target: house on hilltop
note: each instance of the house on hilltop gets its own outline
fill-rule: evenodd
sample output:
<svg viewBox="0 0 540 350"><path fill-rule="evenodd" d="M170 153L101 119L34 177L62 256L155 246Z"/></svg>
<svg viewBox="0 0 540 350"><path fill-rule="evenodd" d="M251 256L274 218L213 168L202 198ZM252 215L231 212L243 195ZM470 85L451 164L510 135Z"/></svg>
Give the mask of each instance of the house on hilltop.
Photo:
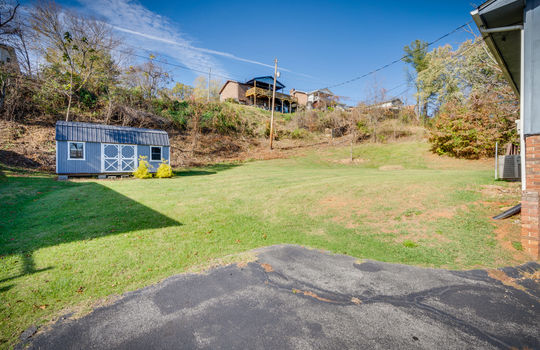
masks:
<svg viewBox="0 0 540 350"><path fill-rule="evenodd" d="M227 81L220 90L220 101L224 102L231 99L245 105L250 105L269 110L271 108L273 89L273 76L263 76L251 79L243 83L231 80ZM297 109L298 105L298 101L296 97L281 92L285 87L285 85L276 80L275 110L284 113L291 113Z"/></svg>
<svg viewBox="0 0 540 350"><path fill-rule="evenodd" d="M237 81L229 80L224 84L219 93L221 102L229 100L233 100L246 105L250 105L269 110L272 102L273 76L263 76L251 79L243 83ZM291 89L289 94L282 93L286 86L276 79L276 93L275 110L284 113L291 113L296 111L298 107L302 106L308 109L324 109L331 107L345 109L346 105L339 103L339 97L327 88L307 92Z"/></svg>
<svg viewBox="0 0 540 350"><path fill-rule="evenodd" d="M394 98L389 100L374 104L369 107L374 108L379 108L386 109L399 110L403 108L404 104L402 100L398 98Z"/></svg>
<svg viewBox="0 0 540 350"><path fill-rule="evenodd" d="M342 106L339 102L339 97L333 93L333 92L326 88L312 91L307 94L307 101L306 105L307 109L324 109L328 107L335 107L339 105Z"/></svg>
<svg viewBox="0 0 540 350"><path fill-rule="evenodd" d="M290 96L297 99L298 106L305 106L307 105L308 97L308 93L303 91L295 90L294 88L290 90Z"/></svg>

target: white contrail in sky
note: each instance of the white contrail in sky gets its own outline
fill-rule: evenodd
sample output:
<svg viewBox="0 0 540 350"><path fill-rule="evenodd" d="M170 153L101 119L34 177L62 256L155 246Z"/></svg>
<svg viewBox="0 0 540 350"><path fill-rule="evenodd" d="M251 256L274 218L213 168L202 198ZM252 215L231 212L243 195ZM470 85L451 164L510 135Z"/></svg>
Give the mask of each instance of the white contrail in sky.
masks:
<svg viewBox="0 0 540 350"><path fill-rule="evenodd" d="M190 45L183 44L176 41L161 37L159 37L117 26L113 26L116 30L130 34L136 35L168 44L170 44L186 48L213 55L221 56L227 58L238 61L243 62L249 63L262 66L269 68L274 68L274 66L250 59L239 57L235 55L230 53L203 48L197 47ZM280 70L306 77L311 78L315 77L306 74L294 72L286 68L280 67Z"/></svg>
<svg viewBox="0 0 540 350"><path fill-rule="evenodd" d="M167 18L149 10L136 1L130 0L78 0L85 12L89 12L111 25L116 30L128 34L124 38L127 46L139 47L143 46L145 50L170 57L192 70L207 70L210 66L215 74L228 75L222 66L208 53L193 47L186 35L178 30L174 24Z"/></svg>
<svg viewBox="0 0 540 350"><path fill-rule="evenodd" d="M148 10L138 2L133 0L78 0L84 8L102 18L116 30L128 34L126 41L134 47L140 47L143 43L146 50L166 55L180 62L190 69L199 70L206 70L211 66L213 72L224 76L228 75L225 69L215 60L216 56L273 69L273 65L235 55L230 53L194 46L186 34L179 31L176 27L168 18ZM300 76L313 79L314 77L309 75L292 71L280 66L281 71Z"/></svg>
<svg viewBox="0 0 540 350"><path fill-rule="evenodd" d="M205 53L224 57L239 61L258 65L270 68L274 68L274 66L253 60L239 57L229 53L204 48L196 47L189 45L183 44L176 41L161 37L159 37L117 26L113 26L116 30L131 34L136 35L161 42L178 46L183 47Z"/></svg>

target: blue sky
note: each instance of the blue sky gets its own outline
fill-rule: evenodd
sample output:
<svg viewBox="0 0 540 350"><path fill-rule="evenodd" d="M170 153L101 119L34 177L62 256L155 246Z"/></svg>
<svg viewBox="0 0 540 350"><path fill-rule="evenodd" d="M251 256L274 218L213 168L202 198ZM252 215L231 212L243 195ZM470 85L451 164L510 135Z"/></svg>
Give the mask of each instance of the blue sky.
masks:
<svg viewBox="0 0 540 350"><path fill-rule="evenodd" d="M116 0L81 0L77 1L59 1L64 5L95 16L113 25L127 46L132 47L135 53L146 56L151 53L168 62L188 67L193 70L208 71L209 67L224 81L228 78L243 81L255 76L272 74L273 58L278 57L282 81L287 89L311 90L335 84L363 74L402 56L403 46L415 39L431 41L471 20L469 12L481 1L474 4L469 0L435 1L269 1L146 1ZM370 77L333 89L338 95L347 97L344 102L351 105L368 98L370 89L375 84L388 90L406 82L405 64L399 63ZM167 66L175 80L191 85L199 72ZM446 38L436 45L450 44L454 46L473 36L469 33L461 31ZM388 93L411 99L413 90L404 85Z"/></svg>

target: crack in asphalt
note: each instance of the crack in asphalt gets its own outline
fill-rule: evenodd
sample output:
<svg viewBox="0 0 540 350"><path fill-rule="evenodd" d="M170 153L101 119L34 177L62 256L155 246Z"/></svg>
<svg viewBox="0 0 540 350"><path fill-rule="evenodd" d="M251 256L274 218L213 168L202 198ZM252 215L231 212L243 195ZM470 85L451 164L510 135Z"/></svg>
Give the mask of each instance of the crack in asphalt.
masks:
<svg viewBox="0 0 540 350"><path fill-rule="evenodd" d="M450 322L455 326L470 335L478 337L488 342L493 345L503 348L513 348L508 343L494 335L484 331L473 325L444 311L421 302L430 297L439 297L449 292L462 291L471 291L478 292L479 290L490 291L496 290L496 288L464 285L458 285L428 289L420 292L407 294L399 297L395 297L384 295L378 295L369 297L342 293L338 293L323 289L312 284L290 278L276 270L268 271L264 269L263 273L266 279L265 284L282 291L292 292L294 294L311 298L320 302L343 306L357 306L360 304L352 300L360 300L362 304L386 303L394 306L411 308L412 307L417 307L427 311L429 315L436 315L444 318ZM276 275L290 282L286 284L273 281L270 275ZM440 321L436 317L430 316L434 320Z"/></svg>

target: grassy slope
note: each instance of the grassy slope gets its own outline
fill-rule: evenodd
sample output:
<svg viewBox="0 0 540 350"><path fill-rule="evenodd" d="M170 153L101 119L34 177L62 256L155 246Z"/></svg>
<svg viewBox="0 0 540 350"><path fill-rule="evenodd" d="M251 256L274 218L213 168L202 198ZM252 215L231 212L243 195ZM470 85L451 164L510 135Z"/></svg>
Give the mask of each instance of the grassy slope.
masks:
<svg viewBox="0 0 540 350"><path fill-rule="evenodd" d="M311 153L304 157L182 171L174 179L57 182L50 176L0 177L0 347L11 344L23 329L34 323L43 323L59 314L60 310L78 305L89 305L99 299L154 283L172 274L188 270L194 266L210 264L215 259L261 246L282 243L295 243L365 258L419 265L452 268L489 267L518 263L515 253L502 247L495 238L490 209L518 200L517 193L511 191L494 199L482 193L482 186L494 184L489 166L484 163L451 160L443 161L427 155L427 145L421 142L387 145L366 145L355 148L355 156L365 161L357 165L346 165L333 161L348 157L348 148L333 149ZM405 170L391 171L378 170L382 165L401 165ZM513 184L497 183L512 189Z"/></svg>

